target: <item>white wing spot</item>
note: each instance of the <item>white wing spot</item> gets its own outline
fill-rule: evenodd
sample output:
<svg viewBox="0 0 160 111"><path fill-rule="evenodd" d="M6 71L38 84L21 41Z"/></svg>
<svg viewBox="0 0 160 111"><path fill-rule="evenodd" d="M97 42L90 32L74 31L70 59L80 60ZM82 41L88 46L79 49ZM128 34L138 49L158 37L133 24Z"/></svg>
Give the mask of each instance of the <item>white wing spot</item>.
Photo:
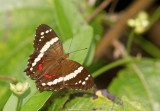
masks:
<svg viewBox="0 0 160 111"><path fill-rule="evenodd" d="M42 82L42 86L45 86L47 84L43 83Z"/></svg>
<svg viewBox="0 0 160 111"><path fill-rule="evenodd" d="M85 81L81 84L84 85L85 85Z"/></svg>
<svg viewBox="0 0 160 111"><path fill-rule="evenodd" d="M52 30L53 29L50 29L50 33Z"/></svg>
<svg viewBox="0 0 160 111"><path fill-rule="evenodd" d="M41 36L41 38L44 38L44 36Z"/></svg>
<svg viewBox="0 0 160 111"><path fill-rule="evenodd" d="M76 81L75 85L79 84L77 83Z"/></svg>
<svg viewBox="0 0 160 111"><path fill-rule="evenodd" d="M41 39L38 40L41 41Z"/></svg>
<svg viewBox="0 0 160 111"><path fill-rule="evenodd" d="M90 77L90 75L87 76Z"/></svg>
<svg viewBox="0 0 160 111"><path fill-rule="evenodd" d="M44 32L41 32L41 35L44 35Z"/></svg>
<svg viewBox="0 0 160 111"><path fill-rule="evenodd" d="M51 86L52 84L52 82L48 82L47 85Z"/></svg>
<svg viewBox="0 0 160 111"><path fill-rule="evenodd" d="M78 82L81 83L81 80Z"/></svg>
<svg viewBox="0 0 160 111"><path fill-rule="evenodd" d="M85 80L88 80L90 78L86 77Z"/></svg>
<svg viewBox="0 0 160 111"><path fill-rule="evenodd" d="M30 70L31 71L34 69L31 67Z"/></svg>
<svg viewBox="0 0 160 111"><path fill-rule="evenodd" d="M50 31L48 30L45 32L48 33Z"/></svg>

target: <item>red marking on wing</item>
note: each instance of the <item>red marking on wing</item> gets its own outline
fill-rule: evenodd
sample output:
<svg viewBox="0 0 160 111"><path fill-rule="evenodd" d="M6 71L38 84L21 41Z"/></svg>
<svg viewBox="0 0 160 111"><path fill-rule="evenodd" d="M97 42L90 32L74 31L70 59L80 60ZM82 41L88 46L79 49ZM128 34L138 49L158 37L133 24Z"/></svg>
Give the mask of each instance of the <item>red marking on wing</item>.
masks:
<svg viewBox="0 0 160 111"><path fill-rule="evenodd" d="M55 76L59 76L59 74L53 74L52 76L54 77Z"/></svg>
<svg viewBox="0 0 160 111"><path fill-rule="evenodd" d="M48 77L49 79L53 77L51 76Z"/></svg>
<svg viewBox="0 0 160 111"><path fill-rule="evenodd" d="M49 79L55 76L59 76L59 74L54 74L51 76L46 74L45 76L44 74L44 77Z"/></svg>
<svg viewBox="0 0 160 111"><path fill-rule="evenodd" d="M44 77L48 78L50 76L48 75L44 75Z"/></svg>
<svg viewBox="0 0 160 111"><path fill-rule="evenodd" d="M45 59L45 57L40 65L39 63L39 71L43 70L42 69L42 64L44 63Z"/></svg>
<svg viewBox="0 0 160 111"><path fill-rule="evenodd" d="M42 64L39 64L39 71L43 70L42 69Z"/></svg>

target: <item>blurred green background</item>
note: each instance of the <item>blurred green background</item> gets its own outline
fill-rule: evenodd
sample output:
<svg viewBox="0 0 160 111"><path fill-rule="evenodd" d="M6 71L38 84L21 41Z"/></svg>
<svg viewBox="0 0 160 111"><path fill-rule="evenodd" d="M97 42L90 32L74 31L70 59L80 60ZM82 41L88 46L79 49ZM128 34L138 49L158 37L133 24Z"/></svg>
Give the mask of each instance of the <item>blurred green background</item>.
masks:
<svg viewBox="0 0 160 111"><path fill-rule="evenodd" d="M159 23L160 13L159 4L155 2L145 13L150 14L147 19L149 24L143 33L136 33L136 30L132 27L128 27L124 30L121 39L118 40L124 47L126 56L115 56L116 50L114 46L108 47L103 56L103 57L96 61L94 61L95 52L96 48L101 41L104 34L118 22L118 19L113 19L109 17L117 17L120 12L124 11L127 6L132 3L125 3L126 6L120 5L122 9L115 8L115 10L111 13L107 7L92 20L89 23L85 21L91 14L103 1L85 0L80 1L76 0L8 0L1 0L0 5L0 75L14 78L23 83L27 81L30 85L30 89L25 94L20 97L21 103L18 107L19 110L23 111L49 110L47 111L60 110L93 110L93 109L106 111L111 109L115 110L140 111L158 111L160 107L160 99L159 94L160 90L159 86L160 76L160 47L158 43L160 43L159 35L152 35L159 32L155 29L154 25ZM86 94L81 97L70 98L71 94L78 91L73 91L63 92L57 96L54 96L57 92L47 91L39 92L35 86L35 80L32 80L24 74L24 70L27 66L29 55L34 51L33 42L36 28L41 24L46 24L53 28L53 29L61 39L65 54L67 52L73 36L73 40L71 46L71 51L78 50L84 48L88 48L88 50L78 52L71 54L69 59L74 60L84 65L89 71L95 79L95 83L99 89L108 89L110 93L120 98L123 102L123 106L106 99L106 97L98 95L98 99L93 100L91 95ZM9 111L17 110L18 98L10 89L10 83L17 83L10 80L0 78L0 110ZM93 93L94 88L87 92ZM119 4L123 1L116 0ZM120 55L124 52L119 51ZM48 98L53 97L52 101ZM45 102L49 99L51 102ZM69 97L71 101L68 101Z"/></svg>

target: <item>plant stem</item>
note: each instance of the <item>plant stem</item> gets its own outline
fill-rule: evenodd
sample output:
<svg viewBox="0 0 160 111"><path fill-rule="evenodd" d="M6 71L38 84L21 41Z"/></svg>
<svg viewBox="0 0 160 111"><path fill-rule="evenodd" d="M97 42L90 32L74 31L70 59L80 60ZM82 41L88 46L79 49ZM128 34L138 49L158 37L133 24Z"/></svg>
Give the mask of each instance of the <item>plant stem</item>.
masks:
<svg viewBox="0 0 160 111"><path fill-rule="evenodd" d="M133 29L130 33L129 38L127 44L127 54L130 55L130 53L132 42L134 37L134 33Z"/></svg>
<svg viewBox="0 0 160 111"><path fill-rule="evenodd" d="M134 61L136 59L129 57L131 58L125 58L114 62L110 64L103 67L96 71L92 74L93 78L95 78L100 75L104 72L105 72L113 68L126 63Z"/></svg>
<svg viewBox="0 0 160 111"><path fill-rule="evenodd" d="M16 111L18 111L20 103L20 95L17 95L18 100L17 104Z"/></svg>
<svg viewBox="0 0 160 111"><path fill-rule="evenodd" d="M137 35L136 36L134 39L134 42L138 44L142 49L152 56L156 58L160 58L160 49L158 48L150 42L142 37L143 36Z"/></svg>
<svg viewBox="0 0 160 111"><path fill-rule="evenodd" d="M16 82L17 82L17 79L11 77L0 75L0 78L10 80Z"/></svg>

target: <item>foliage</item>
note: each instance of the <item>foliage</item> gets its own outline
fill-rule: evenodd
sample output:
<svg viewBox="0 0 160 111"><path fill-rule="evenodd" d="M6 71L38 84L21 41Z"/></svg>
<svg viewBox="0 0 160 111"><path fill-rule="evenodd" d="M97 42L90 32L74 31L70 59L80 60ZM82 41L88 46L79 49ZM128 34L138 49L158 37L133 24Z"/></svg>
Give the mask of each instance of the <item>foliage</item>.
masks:
<svg viewBox="0 0 160 111"><path fill-rule="evenodd" d="M0 67L0 75L12 77L23 83L28 82L30 87L24 94L19 97L11 92L9 85L11 81L3 79L0 79L0 110L7 111L17 111L17 104L19 104L18 109L21 111L27 111L46 110L50 111L57 110L102 110L106 111L115 110L137 111L156 110L160 105L160 99L158 95L160 91L158 84L160 77L160 69L159 71L160 63L159 59L147 59L143 58L139 60L129 55L125 58L104 66L103 62L92 64L96 45L99 42L104 31L102 26L100 25L102 14L90 23L86 23L84 16L89 16L89 12L93 12L94 8L89 6L86 2L82 2L74 0L53 0L43 1L45 0L23 1L19 0L15 2L11 0L6 0L4 1L0 1L0 21L1 25L0 30ZM94 88L88 91L75 91L65 90L61 92L53 91L45 91L39 92L35 86L35 81L26 76L24 72L23 72L27 65L28 56L33 52L33 43L36 27L41 24L46 24L52 27L62 41L64 52L66 53L81 49L87 48L89 49L70 54L69 59L74 60L88 67L94 78L115 67L125 64L125 68L121 70L109 86L109 91L119 97L124 105L122 105L112 101L106 97L93 94L93 90ZM145 51L155 58L159 58L160 54L159 49L150 42L139 35L134 34L133 31L129 31L128 35L132 36L126 50L131 51L131 42L134 41ZM160 16L160 9L158 8L150 19L152 25ZM83 14L81 8L83 7L89 7ZM71 48L69 49L70 44L71 44ZM97 98L93 97L97 96Z"/></svg>

